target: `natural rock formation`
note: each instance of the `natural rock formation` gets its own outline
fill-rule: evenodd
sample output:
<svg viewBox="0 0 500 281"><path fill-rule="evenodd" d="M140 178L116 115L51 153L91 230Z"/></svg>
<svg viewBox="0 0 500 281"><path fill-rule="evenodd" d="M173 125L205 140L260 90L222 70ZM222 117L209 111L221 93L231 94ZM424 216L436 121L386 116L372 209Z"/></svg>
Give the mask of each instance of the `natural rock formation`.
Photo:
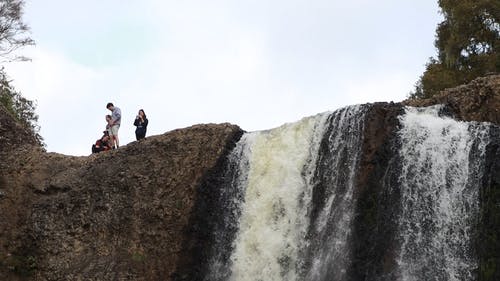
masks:
<svg viewBox="0 0 500 281"><path fill-rule="evenodd" d="M187 227L200 185L240 136L243 132L236 126L227 124L213 125L199 125L148 138L142 141L132 143L117 150L84 157L74 157L45 152L33 142L19 145L27 137L10 117L0 113L2 136L0 182L0 280L104 280L168 280L176 268L179 259L184 259L183 244Z"/></svg>
<svg viewBox="0 0 500 281"><path fill-rule="evenodd" d="M480 194L480 208L481 212L478 224L479 232L477 239L477 250L479 258L479 280L500 280L500 188L500 128L496 130L492 130L491 135L492 143L487 147L486 158L486 169L488 176L484 181L483 187Z"/></svg>
<svg viewBox="0 0 500 281"><path fill-rule="evenodd" d="M407 100L402 103L405 105L419 107L440 104L444 104L456 118L467 121L492 122L490 123L500 124L500 75L493 75L485 77L478 78L465 85L454 88L444 90L439 94L428 99L418 100Z"/></svg>
<svg viewBox="0 0 500 281"><path fill-rule="evenodd" d="M232 191L220 190L230 177L224 174L226 156L244 132L239 127L228 124L199 125L173 131L132 143L113 151L82 157L76 157L44 152L30 133L22 127L0 106L0 280L199 280L206 269L207 254L204 249L215 238L210 236L220 218L220 197ZM394 242L386 237L394 237L394 217L401 207L390 203L397 201L398 194L389 192L383 187L397 183L397 175L387 174L388 166L397 165L397 132L399 124L397 117L403 110L402 104L380 103L372 106L366 117L356 192L357 203L354 224L354 264L349 275L356 280L366 280L373 276L382 276L394 268ZM486 170L490 171L481 188L481 215L476 248L480 261L480 280L498 280L500 273L499 259L500 241L500 142L497 130L492 133L495 139L487 149ZM485 121L500 124L500 75L477 79L467 85L445 91L436 97L426 100L402 102L404 105L425 106L441 103L458 119L470 121ZM230 242L231 236L219 238Z"/></svg>
<svg viewBox="0 0 500 281"><path fill-rule="evenodd" d="M399 194L387 191L387 187L396 182L398 175L393 172L386 172L396 170L389 167L399 164L395 160L398 156L399 145L397 141L397 132L399 124L398 116L404 112L400 104L390 104L378 103L367 113L364 131L363 150L359 167L359 177L356 186L358 199L356 207L359 211L354 221L354 262L350 275L355 276L354 280L366 280L372 278L369 276L381 276L394 269L395 243L394 239L397 225L396 217L399 212L399 205L394 203L399 201ZM386 276L387 281L392 279Z"/></svg>

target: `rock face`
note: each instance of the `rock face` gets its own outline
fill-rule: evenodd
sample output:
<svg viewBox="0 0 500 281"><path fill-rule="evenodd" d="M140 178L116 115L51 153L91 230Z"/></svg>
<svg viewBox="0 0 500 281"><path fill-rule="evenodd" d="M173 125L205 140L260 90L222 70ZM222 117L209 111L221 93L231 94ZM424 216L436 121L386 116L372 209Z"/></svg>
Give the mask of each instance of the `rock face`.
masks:
<svg viewBox="0 0 500 281"><path fill-rule="evenodd" d="M486 153L487 157L486 166L487 172L489 176L484 182L480 195L480 208L481 212L480 216L478 240L477 250L479 258L479 280L500 280L500 190L500 128L491 132L493 140Z"/></svg>
<svg viewBox="0 0 500 281"><path fill-rule="evenodd" d="M479 78L472 81L469 84L445 90L432 98L420 100L407 100L402 103L405 105L419 107L440 104L444 104L457 119L468 121L491 122L491 123L500 124L500 75L491 75L491 76Z"/></svg>
<svg viewBox="0 0 500 281"><path fill-rule="evenodd" d="M397 181L398 176L391 167L400 161L394 161L397 157L400 144L397 143L396 133L399 125L398 116L404 112L400 104L388 104L380 103L373 106L373 109L368 112L364 129L363 150L359 167L359 176L356 187L358 198L356 207L359 211L354 221L354 262L349 271L354 280L367 280L375 276L380 277L393 270L395 266L394 261L396 229L397 224L396 219L400 206L394 202L399 202L399 194L388 191L388 186ZM385 275L386 280L392 279Z"/></svg>
<svg viewBox="0 0 500 281"><path fill-rule="evenodd" d="M36 144L36 140L0 106L0 280L201 280L207 266L207 245L213 242L212 234L217 227L216 222L221 220L221 196L232 191L221 190L232 177L224 172L228 162L226 157L244 132L239 127L228 124L199 125L173 131L132 143L113 151L82 157L75 157L46 152ZM394 220L402 207L391 203L398 201L400 194L387 192L387 186L396 185L398 175L387 173L391 165L397 165L397 150L401 144L397 143L398 117L403 112L403 105L426 106L441 103L458 119L470 121L486 121L500 125L500 75L477 79L467 85L447 90L430 100L374 104L366 115L355 196L357 203L353 229L353 264L348 273L352 280L368 280L375 275L387 281L395 276L386 275L395 267L394 241L389 238L395 236ZM494 140L487 149L486 169L489 173L481 188L481 212L476 249L480 261L479 280L499 280L500 276L500 206L500 138L497 130L492 132ZM219 239L230 242L234 234Z"/></svg>
<svg viewBox="0 0 500 281"><path fill-rule="evenodd" d="M186 253L183 247L187 227L196 199L197 189L241 135L243 131L236 126L227 124L213 125L200 125L173 131L163 135L150 137L140 142L135 142L114 151L92 155L88 157L74 157L45 152L33 143L20 146L10 146L25 137L5 115L0 115L2 131L18 133L2 134L0 185L0 280L168 280Z"/></svg>

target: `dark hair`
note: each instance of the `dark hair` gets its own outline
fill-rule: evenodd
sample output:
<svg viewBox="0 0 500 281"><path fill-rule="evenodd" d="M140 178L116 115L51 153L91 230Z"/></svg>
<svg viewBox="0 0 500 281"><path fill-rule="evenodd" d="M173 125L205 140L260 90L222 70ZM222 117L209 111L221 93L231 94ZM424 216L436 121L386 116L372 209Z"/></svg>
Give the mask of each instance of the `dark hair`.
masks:
<svg viewBox="0 0 500 281"><path fill-rule="evenodd" d="M144 110L142 109L140 109L139 112L142 111L144 116L144 118L146 118L146 114Z"/></svg>
<svg viewBox="0 0 500 281"><path fill-rule="evenodd" d="M114 106L113 103L109 102L110 103L107 103L106 107L107 109L112 106Z"/></svg>

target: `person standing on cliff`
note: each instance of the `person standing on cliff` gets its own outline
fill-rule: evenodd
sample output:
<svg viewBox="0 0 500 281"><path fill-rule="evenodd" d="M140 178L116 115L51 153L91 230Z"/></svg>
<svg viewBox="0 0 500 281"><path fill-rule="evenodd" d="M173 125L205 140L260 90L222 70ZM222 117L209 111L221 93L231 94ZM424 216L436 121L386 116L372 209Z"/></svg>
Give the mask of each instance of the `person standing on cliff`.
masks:
<svg viewBox="0 0 500 281"><path fill-rule="evenodd" d="M113 147L117 148L119 147L119 143L118 132L121 122L121 110L117 107L112 104L114 103L109 102L106 106L106 108L112 112L111 116L111 120L109 122L109 126L110 126L109 130Z"/></svg>
<svg viewBox="0 0 500 281"><path fill-rule="evenodd" d="M137 116L136 117L133 125L137 127L135 131L136 137L137 141L138 140L145 138L148 122L148 118L147 120L146 115L143 109L140 109Z"/></svg>
<svg viewBox="0 0 500 281"><path fill-rule="evenodd" d="M111 115L105 115L106 125L106 130L108 133L109 135L110 131L110 124L112 119Z"/></svg>

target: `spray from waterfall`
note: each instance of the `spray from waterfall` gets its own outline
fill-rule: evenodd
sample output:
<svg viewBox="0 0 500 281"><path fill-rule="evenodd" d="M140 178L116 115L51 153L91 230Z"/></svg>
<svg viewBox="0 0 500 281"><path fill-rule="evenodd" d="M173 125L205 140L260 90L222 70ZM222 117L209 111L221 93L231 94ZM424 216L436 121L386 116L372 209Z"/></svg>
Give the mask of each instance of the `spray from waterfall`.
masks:
<svg viewBox="0 0 500 281"><path fill-rule="evenodd" d="M399 125L389 134L382 128L370 128L371 132L381 130L391 138L372 151L379 154L370 164L377 165L377 176L369 178L368 187L360 169L364 152L366 126L371 123L373 105L357 105L314 116L270 130L244 134L228 157L224 172L219 177L223 183L217 189L219 199L216 224L213 229L213 244L208 247L207 271L203 276L204 281L328 281L355 280L368 277L372 280L474 280L478 264L473 242L479 210L478 188L484 178L486 148L489 142L489 124L459 121L440 115L440 106L421 109L407 108L405 113L399 116ZM366 228L359 227L366 198L373 201L371 212L371 240L359 240ZM384 239L384 248L374 247ZM381 226L389 225L388 231L380 231ZM394 204L377 208L378 204ZM378 260L369 260L376 255Z"/></svg>
<svg viewBox="0 0 500 281"><path fill-rule="evenodd" d="M304 242L309 223L307 212L311 195L310 177L314 171L315 159L327 115L323 114L314 117L306 118L296 123L288 124L272 130L255 133L250 155L248 177L246 184L245 200L243 204L238 233L235 242L235 248L231 258L232 263L230 280L244 281L249 280L291 280L298 280L300 263L299 254Z"/></svg>
<svg viewBox="0 0 500 281"><path fill-rule="evenodd" d="M440 106L421 109L408 108L406 114L400 117L402 127L400 134L402 145L400 152L402 160L401 185L402 203L402 212L399 225L399 231L402 240L399 256L400 280L473 280L473 274L477 266L477 260L473 253L472 236L478 213L478 187L482 177L485 148L488 141L488 125L484 124L459 122L447 117L439 117Z"/></svg>

